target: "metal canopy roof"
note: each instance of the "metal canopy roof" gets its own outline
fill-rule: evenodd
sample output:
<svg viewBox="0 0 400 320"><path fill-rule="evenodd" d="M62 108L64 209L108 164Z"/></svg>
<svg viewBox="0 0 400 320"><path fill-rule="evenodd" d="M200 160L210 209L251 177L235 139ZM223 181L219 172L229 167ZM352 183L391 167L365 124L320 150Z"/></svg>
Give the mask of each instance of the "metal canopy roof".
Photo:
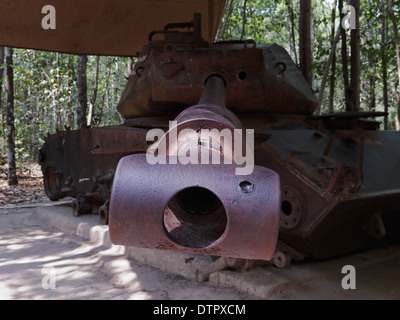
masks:
<svg viewBox="0 0 400 320"><path fill-rule="evenodd" d="M205 39L212 42L217 31L223 12L225 0L83 0L0 0L0 45L6 46L81 54L134 56L146 42L150 32L156 30L162 30L165 24L173 22L185 22L192 21L194 12L202 13L202 32ZM48 4L55 8L55 29L43 29L42 20L49 22L47 19L49 11L42 12L42 8Z"/></svg>

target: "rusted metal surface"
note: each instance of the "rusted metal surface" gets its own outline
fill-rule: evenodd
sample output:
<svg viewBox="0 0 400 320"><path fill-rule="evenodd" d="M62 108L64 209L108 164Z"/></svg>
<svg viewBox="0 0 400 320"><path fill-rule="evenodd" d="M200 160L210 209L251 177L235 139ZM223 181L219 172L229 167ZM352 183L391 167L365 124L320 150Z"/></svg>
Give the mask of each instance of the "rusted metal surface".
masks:
<svg viewBox="0 0 400 320"><path fill-rule="evenodd" d="M400 182L399 178L400 162L400 149L391 147L400 141L400 135L396 132L357 131L355 135L345 131L325 132L324 136L304 126L304 130L274 130L260 131L271 136L256 152L256 164L265 166L279 173L282 187L282 208L279 240L301 252L306 256L323 259L398 241L398 236L400 205ZM363 156L362 167L360 167L360 156L361 152ZM326 156L327 146L330 146L329 157ZM390 231L383 231L382 223ZM380 237L374 236L375 231ZM377 213L381 218L376 218Z"/></svg>
<svg viewBox="0 0 400 320"><path fill-rule="evenodd" d="M119 163L113 185L110 209L110 236L113 243L122 245L190 252L250 259L271 259L274 253L279 229L279 219L280 197L279 177L268 168L256 167L253 174L245 178L235 175L235 165L173 165L149 165L144 154L138 154L123 158ZM251 192L244 192L240 186L243 181L250 182L255 186Z"/></svg>
<svg viewBox="0 0 400 320"><path fill-rule="evenodd" d="M196 28L191 37L186 36L183 41L181 32L167 33L165 40L151 41L143 49L140 55L119 103L117 109L125 119L140 117L168 115L172 118L185 109L198 103L208 77L213 74L218 74L224 79L226 87L226 106L236 114L247 113L273 113L298 114L311 115L318 105L317 101L311 89L286 51L276 44L259 46L252 40L235 43L198 44Z"/></svg>
<svg viewBox="0 0 400 320"><path fill-rule="evenodd" d="M148 146L145 138L147 130L126 127L121 125L101 128L86 128L79 130L68 130L46 137L45 142L40 152L39 162L42 168L44 179L44 189L50 199L55 200L68 196L78 198L73 202L74 215L78 216L85 213L98 211L100 206L108 205L114 173L119 160L126 155L139 152L144 152Z"/></svg>

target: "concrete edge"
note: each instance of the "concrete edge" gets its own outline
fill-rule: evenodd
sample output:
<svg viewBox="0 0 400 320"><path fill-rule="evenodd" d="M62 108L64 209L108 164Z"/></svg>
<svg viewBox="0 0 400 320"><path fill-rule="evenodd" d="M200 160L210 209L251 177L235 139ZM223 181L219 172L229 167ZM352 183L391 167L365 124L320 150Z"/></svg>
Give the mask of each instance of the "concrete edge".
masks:
<svg viewBox="0 0 400 320"><path fill-rule="evenodd" d="M203 280L201 276L201 270L204 270L214 262L210 256L171 251L131 247L117 246L112 244L109 236L108 226L97 224L97 216L93 215L84 215L77 218L72 216L72 209L64 204L60 205L55 205L43 207L35 207L34 212L35 216L42 222L63 232L77 236L86 240L97 246L101 246L108 249L112 248L124 254L129 258L144 264L154 267L163 271L182 276L189 279L199 281ZM71 211L68 215L69 209Z"/></svg>
<svg viewBox="0 0 400 320"><path fill-rule="evenodd" d="M331 260L297 264L281 269L271 266L255 267L243 273L226 270L211 272L208 278L204 278L204 270L210 270L213 261L211 256L193 254L163 250L118 246L112 244L109 235L108 226L98 225L98 217L94 215L85 215L78 218L72 216L72 209L64 204L63 206L57 205L34 208L34 215L43 223L68 234L72 234L89 241L96 246L114 249L128 258L169 273L182 276L188 279L199 281L207 280L216 286L233 288L255 299L278 299L289 292L300 292L306 288L317 288L322 283L328 284L329 288L339 288L338 292L319 297L317 293L316 299L322 299L326 297L353 299L358 297L343 291L340 285L342 277L341 268L348 264L356 266L362 276L364 271L364 278L370 277L370 269L379 266L384 266L394 259L400 263L400 246L388 248L377 249Z"/></svg>

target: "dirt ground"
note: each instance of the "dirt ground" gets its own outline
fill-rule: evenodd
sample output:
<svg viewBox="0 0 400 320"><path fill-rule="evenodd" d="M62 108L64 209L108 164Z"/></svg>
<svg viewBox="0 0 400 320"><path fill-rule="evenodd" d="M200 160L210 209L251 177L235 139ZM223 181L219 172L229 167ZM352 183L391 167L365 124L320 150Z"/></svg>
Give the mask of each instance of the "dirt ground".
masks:
<svg viewBox="0 0 400 320"><path fill-rule="evenodd" d="M34 207L51 204L43 189L42 174L37 164L27 164L18 169L18 186L7 186L7 172L5 166L0 166L0 299L133 299L144 300L153 299L168 300L227 299L231 300L248 299L248 296L233 289L223 288L207 283L199 283L177 275L170 274L128 259L120 252L93 244L76 236L64 233L42 223L34 214Z"/></svg>
<svg viewBox="0 0 400 320"><path fill-rule="evenodd" d="M202 283L191 281L180 276L170 274L128 259L118 251L94 245L75 236L65 234L42 224L34 215L31 208L15 209L9 209L2 207L0 213L0 299L4 300L13 299L91 299L127 299L148 300L152 299L169 300L196 300L200 299L213 300L218 299L227 300L249 299L246 295L230 288L221 288L209 283Z"/></svg>
<svg viewBox="0 0 400 320"><path fill-rule="evenodd" d="M8 186L7 179L7 169L5 165L0 165L0 208L5 207L11 207L23 204L41 203L50 202L44 191L42 177L42 173L39 165L28 163L26 164L20 165L17 171L18 181L18 185L14 186Z"/></svg>

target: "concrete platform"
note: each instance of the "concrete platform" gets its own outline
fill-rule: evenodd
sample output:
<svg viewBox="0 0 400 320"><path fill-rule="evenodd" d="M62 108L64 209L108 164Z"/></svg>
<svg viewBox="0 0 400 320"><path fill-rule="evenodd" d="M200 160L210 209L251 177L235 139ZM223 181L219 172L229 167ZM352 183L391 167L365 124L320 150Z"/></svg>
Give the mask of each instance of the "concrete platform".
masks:
<svg viewBox="0 0 400 320"><path fill-rule="evenodd" d="M226 270L210 273L208 281L219 286L234 288L257 299L374 299L400 299L400 246L395 246L386 248L378 249L326 261L295 263L284 269L279 269L273 266L255 267L243 273ZM172 274L195 280L203 279L203 272L214 262L210 256L199 255L168 251L116 246L112 245L109 238L107 226L99 225L98 216L94 215L85 215L78 218L72 216L72 208L67 204L61 205L51 205L35 207L34 213L43 223L53 227L67 234L73 234L107 248L117 249L124 253L129 258ZM350 276L354 276L349 283L350 272L342 272L342 268L348 265L355 267ZM345 288L348 283L355 285L355 289L345 289L342 285L343 281Z"/></svg>

